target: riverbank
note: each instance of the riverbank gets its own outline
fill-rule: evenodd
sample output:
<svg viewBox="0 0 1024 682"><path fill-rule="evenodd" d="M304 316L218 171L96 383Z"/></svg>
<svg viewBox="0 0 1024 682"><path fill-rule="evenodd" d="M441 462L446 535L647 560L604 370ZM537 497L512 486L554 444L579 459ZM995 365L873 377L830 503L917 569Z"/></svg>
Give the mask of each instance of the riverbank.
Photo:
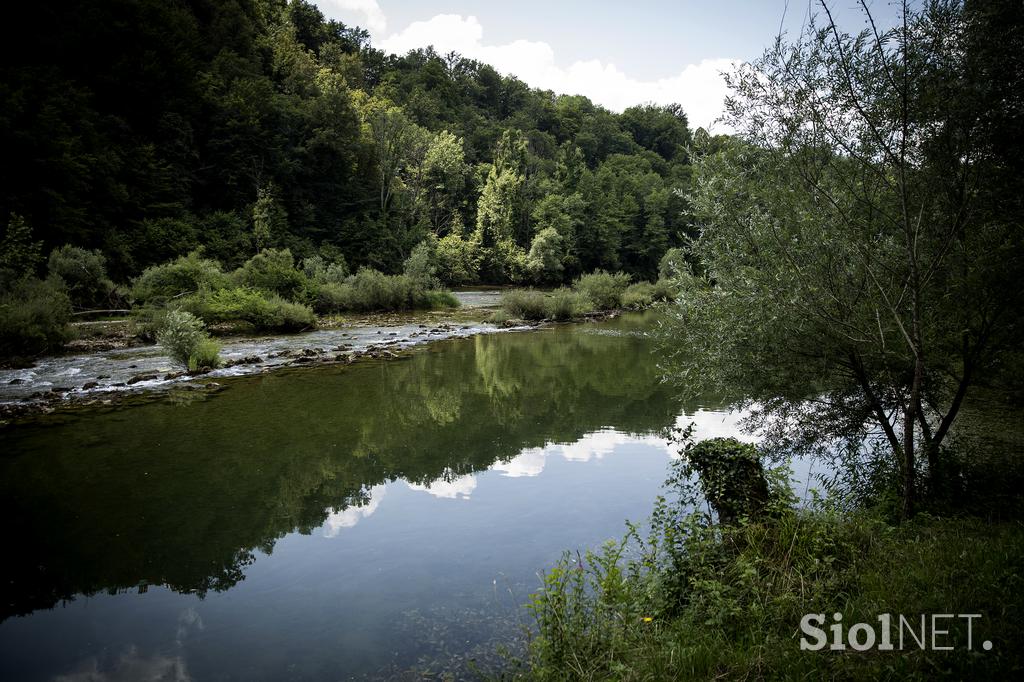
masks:
<svg viewBox="0 0 1024 682"><path fill-rule="evenodd" d="M567 555L545 574L545 587L531 598L537 629L520 673L528 679L916 679L1008 679L1019 675L1024 666L1020 644L1024 637L1024 512L1019 493L1024 481L1024 453L1019 404L987 395L966 407L949 461L959 471L957 489L924 497L921 511L909 522L896 524L897 509L883 494L865 506L818 498L801 507L781 498L768 515L730 527L715 523L671 497L656 504L650 536L631 529L623 539L583 556ZM887 640L894 650L879 648Z"/></svg>
<svg viewBox="0 0 1024 682"><path fill-rule="evenodd" d="M456 293L462 307L448 310L322 317L315 330L289 335L221 335L223 366L213 371L182 372L157 344L140 344L137 338L124 329L128 322L106 321L85 323L85 327L97 330L89 341L71 345L68 353L38 359L30 368L0 370L0 424L68 408L99 406L111 407L173 390L203 393L219 390L229 378L275 371L291 367L350 364L364 360L397 358L415 347L432 342L478 335L532 329L555 321L503 319L491 322L502 292L489 289L472 289ZM589 313L579 317L576 321L595 321L617 316L618 310Z"/></svg>
<svg viewBox="0 0 1024 682"><path fill-rule="evenodd" d="M977 517L939 518L924 514L902 526L893 526L867 512L848 516L821 511L798 514L773 525L757 524L723 533L716 543L704 537L703 554L685 563L683 599L672 603L650 599L664 588L657 570L637 576L608 569L608 553L562 563L547 576L546 590L533 599L542 630L531 644L530 679L938 679L1010 679L1021 671L1022 609L1021 571L1024 560L1024 527L1019 520L987 521ZM850 644L852 635L864 646L867 634L848 630L859 622L874 627L874 645L859 653ZM896 651L878 651L884 614L890 614L894 629L887 630ZM840 614L842 650L833 650L835 614ZM807 622L805 631L800 624L807 614L822 614ZM899 616L907 618L901 637ZM931 614L951 614L933 622ZM815 649L803 650L801 639ZM958 614L976 614L972 620Z"/></svg>

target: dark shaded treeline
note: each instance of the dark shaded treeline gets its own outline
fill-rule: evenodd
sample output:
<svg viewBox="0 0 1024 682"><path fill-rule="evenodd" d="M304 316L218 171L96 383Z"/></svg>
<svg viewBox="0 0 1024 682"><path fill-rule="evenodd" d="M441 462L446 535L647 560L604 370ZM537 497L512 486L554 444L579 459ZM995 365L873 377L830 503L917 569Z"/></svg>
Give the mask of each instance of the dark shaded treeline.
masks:
<svg viewBox="0 0 1024 682"><path fill-rule="evenodd" d="M612 427L627 432L648 433L669 427L682 407L669 386L660 382L647 356L649 340L637 335L590 334L570 326L531 334L503 334L438 344L401 361L369 362L349 367L249 378L202 402L159 401L132 408L60 418L58 423L28 425L0 432L0 509L13 520L3 571L2 617L31 612L83 594L161 584L180 592L223 590L242 580L256 550L271 551L277 539L296 530L307 533L323 524L330 512L363 503L371 486L400 478L422 484L475 472L549 442L572 442L597 429Z"/></svg>
<svg viewBox="0 0 1024 682"><path fill-rule="evenodd" d="M688 187L690 130L680 107L638 106L616 115L581 97L536 90L479 62L424 49L393 57L371 47L366 31L327 20L306 0L93 0L86 2L21 3L6 10L0 81L0 223L12 213L23 216L46 250L67 243L103 250L116 281L202 245L208 255L234 266L263 247L289 247L299 258L317 251L341 252L350 264L397 272L414 245L428 237L447 238L446 252L475 262L468 279L515 279L516 267L542 229L557 231L567 278L602 266L651 279L664 250L680 243L687 228L686 205L676 189Z"/></svg>

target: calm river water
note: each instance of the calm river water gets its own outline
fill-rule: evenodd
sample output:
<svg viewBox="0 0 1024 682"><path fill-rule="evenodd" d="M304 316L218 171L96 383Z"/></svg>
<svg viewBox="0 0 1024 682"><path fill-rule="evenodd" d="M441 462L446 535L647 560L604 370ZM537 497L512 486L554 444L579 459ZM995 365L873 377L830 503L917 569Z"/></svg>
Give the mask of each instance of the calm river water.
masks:
<svg viewBox="0 0 1024 682"><path fill-rule="evenodd" d="M647 335L651 316L631 315L610 321L447 340L417 348L408 357L226 379L227 388L212 395L174 393L137 406L78 412L0 430L0 497L6 523L0 618L0 680L323 680L410 676L447 670L460 675L501 665L496 645L514 646L530 619L522 605L539 584L538 575L566 549L593 547L623 533L625 519L645 519L673 452L663 432L674 424L697 420L699 436L734 434L735 419L712 404L682 404L658 377Z"/></svg>

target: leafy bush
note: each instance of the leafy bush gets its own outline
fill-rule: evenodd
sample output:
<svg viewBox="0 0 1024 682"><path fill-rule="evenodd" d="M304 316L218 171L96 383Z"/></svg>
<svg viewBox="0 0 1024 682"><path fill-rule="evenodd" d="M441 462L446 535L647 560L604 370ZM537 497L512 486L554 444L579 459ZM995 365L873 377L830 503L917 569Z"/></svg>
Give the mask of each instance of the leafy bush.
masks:
<svg viewBox="0 0 1024 682"><path fill-rule="evenodd" d="M546 317L560 321L568 321L589 310L590 306L588 300L577 292L565 287L561 287L550 294L545 302Z"/></svg>
<svg viewBox="0 0 1024 682"><path fill-rule="evenodd" d="M675 280L659 279L656 283L640 282L629 285L623 293L621 299L622 307L632 309L643 309L657 302L664 302L673 300L676 296L678 285Z"/></svg>
<svg viewBox="0 0 1024 682"><path fill-rule="evenodd" d="M160 303L189 293L196 292L203 287L214 290L230 287L230 277L222 271L219 263L215 260L203 258L201 250L195 250L170 262L148 268L134 281L131 294L136 304Z"/></svg>
<svg viewBox="0 0 1024 682"><path fill-rule="evenodd" d="M310 297L314 311L318 314L324 315L351 310L352 287L348 285L334 282L325 282L316 286Z"/></svg>
<svg viewBox="0 0 1024 682"><path fill-rule="evenodd" d="M625 273L616 273L612 274L602 270L598 270L592 273L582 276L576 280L573 286L576 291L587 297L597 310L612 310L622 306L622 295L629 284L630 276Z"/></svg>
<svg viewBox="0 0 1024 682"><path fill-rule="evenodd" d="M621 296L621 303L622 307L632 309L641 309L649 307L654 301L654 297L655 289L654 285L648 282L639 282L628 286Z"/></svg>
<svg viewBox="0 0 1024 682"><path fill-rule="evenodd" d="M349 275L348 265L342 256L329 261L319 254L303 259L301 264L303 273L311 281L317 284L325 284L329 283L342 284Z"/></svg>
<svg viewBox="0 0 1024 682"><path fill-rule="evenodd" d="M504 293L501 298L501 307L511 318L529 320L541 320L547 318L547 304L545 295L541 292L535 290L513 289Z"/></svg>
<svg viewBox="0 0 1024 682"><path fill-rule="evenodd" d="M172 310L166 315L163 325L157 334L157 340L170 357L191 370L208 367L216 367L219 363L219 346L211 342L202 321L188 311Z"/></svg>
<svg viewBox="0 0 1024 682"><path fill-rule="evenodd" d="M294 258L288 249L265 249L248 260L235 274L237 283L243 286L275 294L290 300L299 299L307 286L307 279L305 274L295 268Z"/></svg>
<svg viewBox="0 0 1024 682"><path fill-rule="evenodd" d="M350 309L363 311L386 310L400 310L426 307L425 296L422 289L415 287L411 279L403 275L389 276L369 268L363 268L348 282L351 288Z"/></svg>
<svg viewBox="0 0 1024 682"><path fill-rule="evenodd" d="M131 330L133 335L145 341L156 342L158 332L164 325L167 315L170 311L162 305L146 305L132 309L130 320Z"/></svg>
<svg viewBox="0 0 1024 682"><path fill-rule="evenodd" d="M679 280L675 279L669 279L661 278L654 283L652 291L652 297L655 302L669 302L674 300L678 294L679 290Z"/></svg>
<svg viewBox="0 0 1024 682"><path fill-rule="evenodd" d="M182 299L178 305L181 309L192 313L209 324L238 321L246 322L254 326L257 330L287 332L299 331L315 326L316 317L308 306L287 301L276 295L268 295L262 292L246 288L233 288L213 291L205 289L192 296Z"/></svg>
<svg viewBox="0 0 1024 682"><path fill-rule="evenodd" d="M5 362L17 365L25 364L28 358L59 348L71 336L68 324L71 314L71 303L62 282L54 277L43 281L31 276L6 283L0 290L0 358Z"/></svg>
<svg viewBox="0 0 1024 682"><path fill-rule="evenodd" d="M427 290L418 282L406 275L389 276L369 268L362 268L356 275L351 277L343 284L328 283L318 286L314 301L314 307L319 314L343 312L361 312L427 309L459 306L459 302L450 292L439 290Z"/></svg>
<svg viewBox="0 0 1024 682"><path fill-rule="evenodd" d="M219 355L221 346L214 340L209 338L203 338L194 349L188 360L188 369L193 372L202 369L214 369L220 366L221 360Z"/></svg>
<svg viewBox="0 0 1024 682"><path fill-rule="evenodd" d="M70 245L65 245L51 251L48 263L49 274L62 280L73 303L78 306L89 307L105 304L115 287L106 274L106 260L99 250L91 251Z"/></svg>

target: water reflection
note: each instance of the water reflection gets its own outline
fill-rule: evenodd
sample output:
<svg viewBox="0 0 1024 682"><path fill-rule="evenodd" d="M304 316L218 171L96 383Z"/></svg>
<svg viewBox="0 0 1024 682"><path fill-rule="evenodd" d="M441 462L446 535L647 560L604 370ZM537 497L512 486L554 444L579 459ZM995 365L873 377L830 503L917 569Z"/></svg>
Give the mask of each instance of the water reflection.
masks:
<svg viewBox="0 0 1024 682"><path fill-rule="evenodd" d="M425 484L408 483L408 489L425 492L438 498L455 499L459 498L468 499L478 484L475 475L469 474L457 477L447 473L439 478Z"/></svg>
<svg viewBox="0 0 1024 682"><path fill-rule="evenodd" d="M329 538L336 537L342 529L354 527L359 521L372 515L376 511L382 500L387 489L383 484L371 488L368 494L368 498L365 504L361 506L353 506L333 511L328 515L322 527L324 536Z"/></svg>
<svg viewBox="0 0 1024 682"><path fill-rule="evenodd" d="M201 403L151 403L134 408L85 414L8 429L0 433L0 510L14 522L3 569L1 617L29 613L81 595L124 591L142 585L163 585L176 592L204 594L228 589L243 579L257 552L271 553L277 540L291 532L309 533L320 527L331 537L373 515L381 503L384 483L404 478L412 489L443 498L470 499L478 482L474 474L494 466L509 476L536 475L554 450L568 461L600 457L628 434L653 434L672 424L682 408L671 389L658 381L639 317L600 326L566 326L532 333L496 335L436 344L407 359L238 379L229 389ZM540 454L548 443L562 444Z"/></svg>

